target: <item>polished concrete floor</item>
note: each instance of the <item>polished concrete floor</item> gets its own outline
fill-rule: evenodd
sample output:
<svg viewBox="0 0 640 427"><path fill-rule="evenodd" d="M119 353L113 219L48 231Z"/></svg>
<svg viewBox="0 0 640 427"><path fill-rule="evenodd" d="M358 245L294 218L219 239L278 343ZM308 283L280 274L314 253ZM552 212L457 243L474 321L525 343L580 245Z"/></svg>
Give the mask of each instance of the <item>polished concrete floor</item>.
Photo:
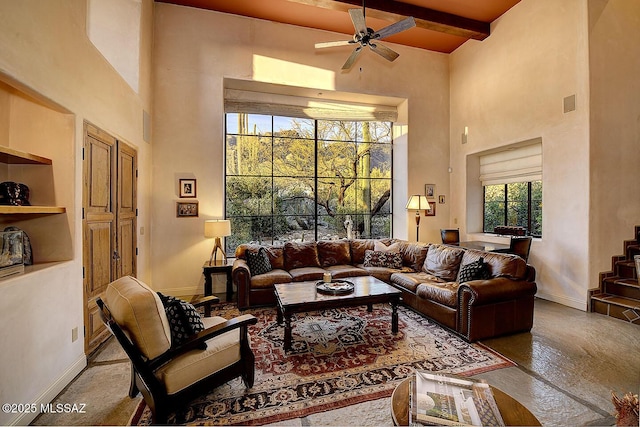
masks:
<svg viewBox="0 0 640 427"><path fill-rule="evenodd" d="M531 332L484 341L484 344L512 360L517 366L484 373L478 376L511 395L526 406L544 426L615 425L611 400L611 390L621 395L628 391L638 392L640 388L640 327L623 321L577 310L543 300L536 300L534 326ZM127 395L129 379L129 364L116 341L111 340L90 359L88 368L58 396L55 403L86 402L87 414L64 416L60 414L39 416L32 425L125 425L141 398L129 399ZM390 399L378 400L279 423L284 426L367 425L393 425L390 413Z"/></svg>

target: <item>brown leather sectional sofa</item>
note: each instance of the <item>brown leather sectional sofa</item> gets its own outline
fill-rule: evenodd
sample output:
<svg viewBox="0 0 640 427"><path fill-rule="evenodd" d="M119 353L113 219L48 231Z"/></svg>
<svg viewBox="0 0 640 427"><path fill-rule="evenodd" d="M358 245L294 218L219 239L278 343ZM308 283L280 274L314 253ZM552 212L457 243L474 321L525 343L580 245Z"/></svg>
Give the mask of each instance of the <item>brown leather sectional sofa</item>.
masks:
<svg viewBox="0 0 640 427"><path fill-rule="evenodd" d="M261 246L246 244L238 246L232 273L233 281L238 291L238 305L241 310L256 306L275 305L274 284L300 281L321 280L326 271L331 272L334 279L347 279L354 276L371 275L402 290L403 303L471 341L530 330L533 323L534 296L537 290L535 282L535 269L519 257L511 254L487 252L437 244L412 243L395 239L355 239L298 243L288 242L283 246L263 246L266 250L272 269L262 274L252 275L247 260L247 252L256 253ZM402 265L397 268L382 266L368 258L369 263L365 263L366 250L382 249L401 253ZM458 277L461 267L478 261L482 256L488 278L459 282Z"/></svg>

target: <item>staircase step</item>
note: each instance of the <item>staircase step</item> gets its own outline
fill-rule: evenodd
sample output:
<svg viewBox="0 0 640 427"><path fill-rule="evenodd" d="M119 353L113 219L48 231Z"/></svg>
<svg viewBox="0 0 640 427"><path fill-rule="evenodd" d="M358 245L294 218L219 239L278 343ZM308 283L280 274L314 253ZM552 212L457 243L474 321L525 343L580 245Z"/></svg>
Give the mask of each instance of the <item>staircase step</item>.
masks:
<svg viewBox="0 0 640 427"><path fill-rule="evenodd" d="M615 295L604 293L592 295L591 300L591 311L630 322L636 324L640 324L640 300L622 297Z"/></svg>
<svg viewBox="0 0 640 427"><path fill-rule="evenodd" d="M607 294L616 295L627 298L635 299L640 301L640 285L638 279L623 278L614 276L615 277L608 277L602 280L603 287L601 292Z"/></svg>
<svg viewBox="0 0 640 427"><path fill-rule="evenodd" d="M636 255L640 255L640 244L634 243L629 245L626 248L626 255L629 260L633 260L635 254Z"/></svg>
<svg viewBox="0 0 640 427"><path fill-rule="evenodd" d="M637 279L635 264L633 260L624 260L615 262L616 270L618 276L624 278Z"/></svg>

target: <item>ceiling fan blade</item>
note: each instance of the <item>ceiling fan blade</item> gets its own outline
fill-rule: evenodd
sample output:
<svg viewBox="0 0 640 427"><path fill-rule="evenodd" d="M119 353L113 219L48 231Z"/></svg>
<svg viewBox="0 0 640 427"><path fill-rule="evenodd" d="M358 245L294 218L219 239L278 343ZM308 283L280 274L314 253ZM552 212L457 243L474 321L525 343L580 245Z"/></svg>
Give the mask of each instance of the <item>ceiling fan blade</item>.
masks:
<svg viewBox="0 0 640 427"><path fill-rule="evenodd" d="M382 39L392 35L409 29L416 26L415 21L413 17L409 17L404 19L375 32L372 36L372 38L377 39Z"/></svg>
<svg viewBox="0 0 640 427"><path fill-rule="evenodd" d="M364 13L362 9L349 9L349 13L355 29L356 34L367 34L367 29Z"/></svg>
<svg viewBox="0 0 640 427"><path fill-rule="evenodd" d="M373 51L389 61L394 61L399 55L398 53L391 49L381 44L376 44L370 43L369 45L372 51Z"/></svg>
<svg viewBox="0 0 640 427"><path fill-rule="evenodd" d="M317 43L315 44L315 48L328 48L333 47L344 46L356 43L352 40L344 40L346 41L341 41L325 42Z"/></svg>
<svg viewBox="0 0 640 427"><path fill-rule="evenodd" d="M362 49L362 46L358 46L352 53L342 67L342 70L349 70L352 66L357 58Z"/></svg>

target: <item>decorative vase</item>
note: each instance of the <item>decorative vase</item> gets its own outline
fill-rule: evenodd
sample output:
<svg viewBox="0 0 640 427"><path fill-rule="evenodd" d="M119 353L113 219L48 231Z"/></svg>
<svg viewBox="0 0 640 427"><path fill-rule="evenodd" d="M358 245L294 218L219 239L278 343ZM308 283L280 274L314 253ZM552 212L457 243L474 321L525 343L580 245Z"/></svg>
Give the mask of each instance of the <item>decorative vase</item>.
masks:
<svg viewBox="0 0 640 427"><path fill-rule="evenodd" d="M3 205L26 206L30 206L29 197L29 189L27 185L10 181L7 181L0 183L0 204Z"/></svg>

